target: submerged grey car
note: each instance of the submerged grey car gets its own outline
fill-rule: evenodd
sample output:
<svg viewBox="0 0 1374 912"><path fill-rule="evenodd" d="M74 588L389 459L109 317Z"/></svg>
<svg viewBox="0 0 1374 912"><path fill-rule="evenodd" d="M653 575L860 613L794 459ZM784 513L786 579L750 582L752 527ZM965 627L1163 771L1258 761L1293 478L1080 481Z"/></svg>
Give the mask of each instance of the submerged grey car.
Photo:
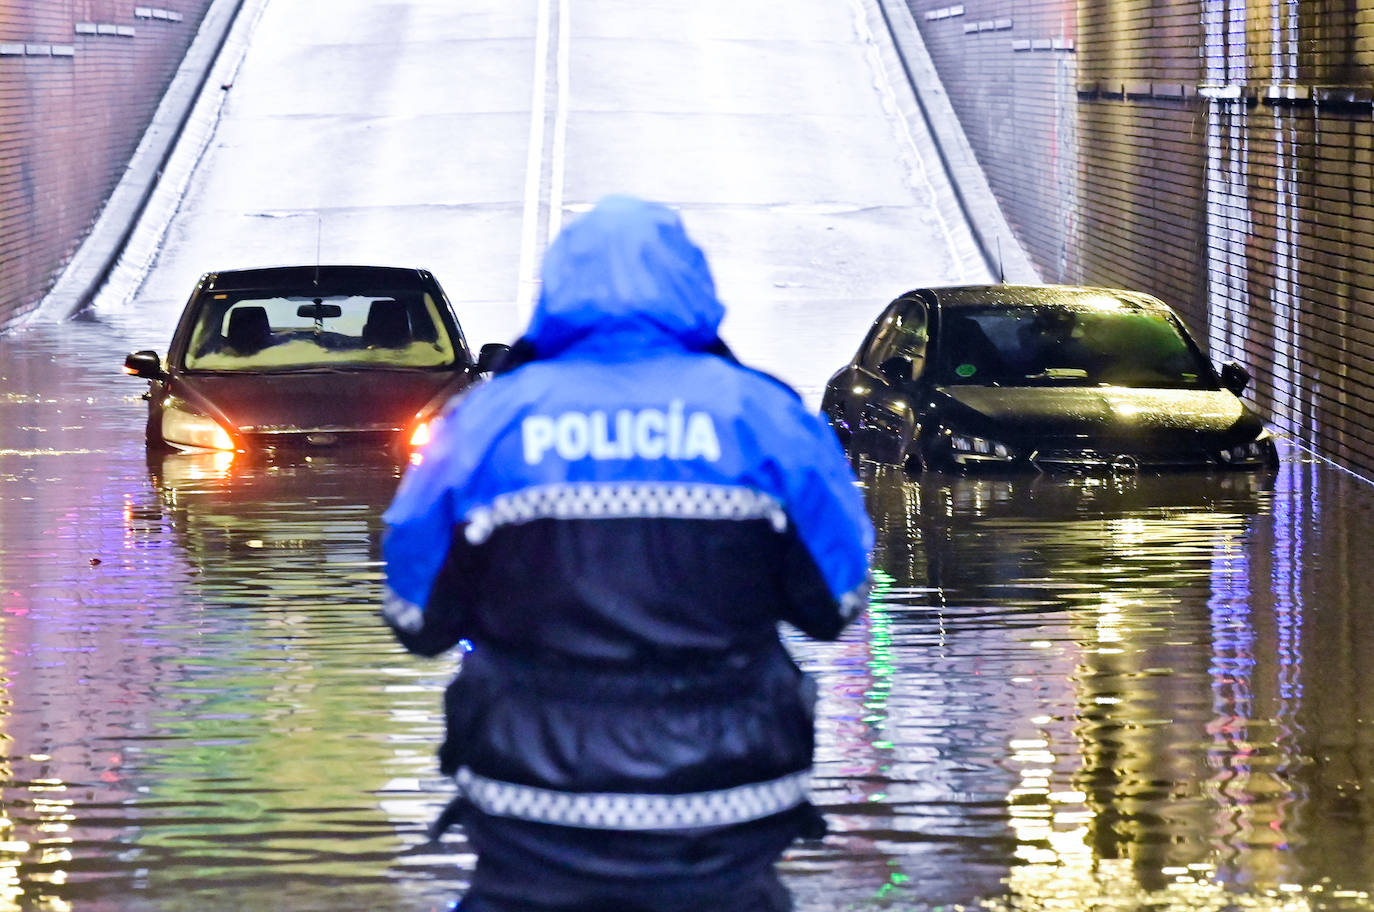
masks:
<svg viewBox="0 0 1374 912"><path fill-rule="evenodd" d="M1261 418L1239 398L1250 376L1237 362L1214 369L1172 309L1154 297L1134 291L1090 287L990 285L916 289L897 298L880 314L852 360L828 381L822 410L852 453L912 469L983 470L1156 471L1175 469L1271 469L1277 466L1277 449Z"/></svg>

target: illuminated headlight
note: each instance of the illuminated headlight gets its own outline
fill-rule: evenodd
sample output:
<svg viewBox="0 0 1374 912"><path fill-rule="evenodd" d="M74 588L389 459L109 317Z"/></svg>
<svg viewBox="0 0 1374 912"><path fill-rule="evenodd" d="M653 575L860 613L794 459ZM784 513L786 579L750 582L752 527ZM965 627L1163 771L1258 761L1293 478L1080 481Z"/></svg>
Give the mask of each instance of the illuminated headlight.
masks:
<svg viewBox="0 0 1374 912"><path fill-rule="evenodd" d="M162 414L162 435L165 440L178 446L220 450L235 450L235 444L228 432L217 422L206 416L174 407L166 407Z"/></svg>
<svg viewBox="0 0 1374 912"><path fill-rule="evenodd" d="M1007 460L1014 458L1011 449L1005 444L977 436L963 434L951 433L949 437L952 450L956 459L963 457L970 457L974 459Z"/></svg>
<svg viewBox="0 0 1374 912"><path fill-rule="evenodd" d="M418 421L411 427L409 435L405 437L408 459L411 464L417 465L423 461L425 451L430 444L439 434L446 418L446 414L441 413Z"/></svg>

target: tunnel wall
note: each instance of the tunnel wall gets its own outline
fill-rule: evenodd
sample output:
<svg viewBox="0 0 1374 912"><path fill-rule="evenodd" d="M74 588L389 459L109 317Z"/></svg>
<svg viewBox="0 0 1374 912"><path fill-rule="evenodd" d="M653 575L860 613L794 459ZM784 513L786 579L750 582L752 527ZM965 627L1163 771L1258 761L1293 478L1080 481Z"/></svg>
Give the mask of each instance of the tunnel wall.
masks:
<svg viewBox="0 0 1374 912"><path fill-rule="evenodd" d="M1279 430L1367 477L1374 477L1374 8L1351 0L1186 0L963 0L906 0L966 134L1010 223L1046 281L1132 287L1154 293L1175 306L1216 361L1239 359L1255 377L1248 395Z"/></svg>
<svg viewBox="0 0 1374 912"><path fill-rule="evenodd" d="M6 0L0 4L0 329L37 305L94 222L129 161L202 20L212 0L163 0L155 7L111 0Z"/></svg>

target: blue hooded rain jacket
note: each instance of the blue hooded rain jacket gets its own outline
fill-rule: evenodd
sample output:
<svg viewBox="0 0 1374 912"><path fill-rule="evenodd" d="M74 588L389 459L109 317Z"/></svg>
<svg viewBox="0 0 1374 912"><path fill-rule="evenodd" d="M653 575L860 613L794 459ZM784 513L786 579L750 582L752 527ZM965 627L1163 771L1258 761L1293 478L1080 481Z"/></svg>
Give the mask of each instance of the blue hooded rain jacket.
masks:
<svg viewBox="0 0 1374 912"><path fill-rule="evenodd" d="M816 820L805 797L812 754L814 693L779 642L778 620L820 639L834 639L864 605L872 531L850 469L832 431L783 383L738 364L717 338L723 314L706 261L670 208L614 196L566 227L545 256L541 297L511 365L452 404L419 463L408 471L386 516L386 618L408 650L434 656L466 640L473 644L445 698L448 731L439 762L459 786L458 817L479 854L473 893L518 902L593 904L623 895L709 896L770 867L787 844Z"/></svg>

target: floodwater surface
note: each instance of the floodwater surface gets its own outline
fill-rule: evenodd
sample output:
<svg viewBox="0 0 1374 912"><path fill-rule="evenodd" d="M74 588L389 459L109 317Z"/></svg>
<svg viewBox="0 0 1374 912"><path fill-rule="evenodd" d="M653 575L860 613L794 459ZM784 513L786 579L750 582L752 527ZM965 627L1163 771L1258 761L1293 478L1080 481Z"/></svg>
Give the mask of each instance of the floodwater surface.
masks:
<svg viewBox="0 0 1374 912"><path fill-rule="evenodd" d="M815 796L833 825L824 842L795 846L783 866L800 910L1246 910L1373 909L1374 667L1369 568L1374 488L1286 446L1284 467L1272 476L976 480L859 468L878 533L877 586L868 616L836 644L788 641L821 686ZM225 457L145 456L143 383L120 375L124 343L98 322L16 331L0 343L0 910L442 910L463 890L472 859L460 832L430 846L423 830L452 792L435 770L441 691L457 660L408 657L380 621L380 516L399 477L384 461L321 459L295 465L253 465Z"/></svg>

